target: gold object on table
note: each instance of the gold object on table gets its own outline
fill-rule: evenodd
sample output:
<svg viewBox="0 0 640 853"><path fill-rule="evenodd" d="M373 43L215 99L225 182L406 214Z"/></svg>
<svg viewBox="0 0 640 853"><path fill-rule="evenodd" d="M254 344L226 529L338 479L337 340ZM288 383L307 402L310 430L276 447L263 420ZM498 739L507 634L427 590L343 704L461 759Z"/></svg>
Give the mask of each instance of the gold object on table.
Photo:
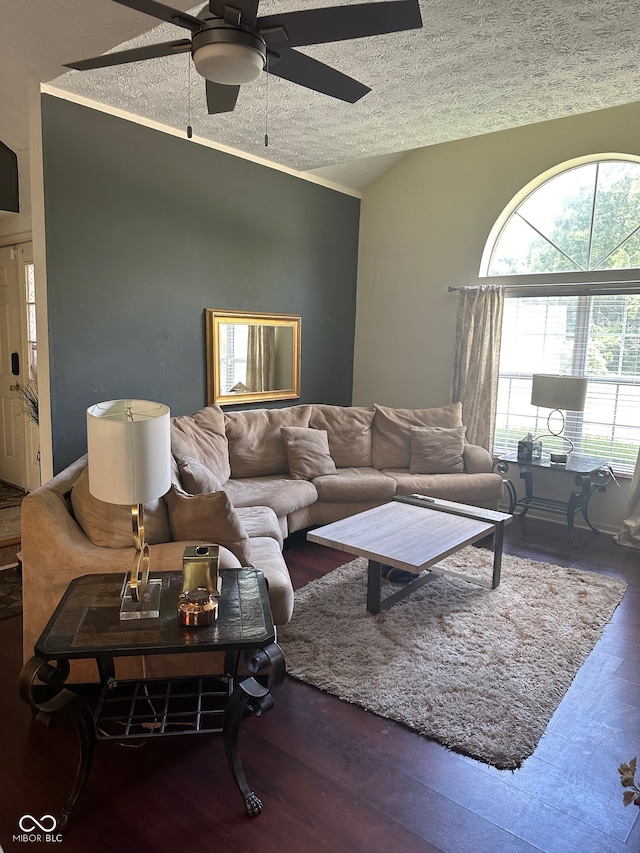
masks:
<svg viewBox="0 0 640 853"><path fill-rule="evenodd" d="M177 607L179 622L184 627L199 627L208 625L218 617L218 600L222 587L222 579L219 573L219 545L214 545L186 546L183 556L182 585Z"/></svg>

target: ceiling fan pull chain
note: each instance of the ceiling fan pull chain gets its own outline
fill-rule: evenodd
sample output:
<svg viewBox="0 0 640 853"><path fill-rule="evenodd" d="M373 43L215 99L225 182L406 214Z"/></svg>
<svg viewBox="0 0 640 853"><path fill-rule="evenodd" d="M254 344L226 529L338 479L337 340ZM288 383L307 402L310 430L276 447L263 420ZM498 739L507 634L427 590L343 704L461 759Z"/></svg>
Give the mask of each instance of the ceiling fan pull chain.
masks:
<svg viewBox="0 0 640 853"><path fill-rule="evenodd" d="M369 87L295 48L419 29L423 27L419 0L383 0L279 13L272 15L257 15L260 0L209 0L208 8L201 9L196 17L157 0L113 0L118 4L190 31L189 37L121 50L64 65L80 71L102 68L187 53L198 74L206 80L206 102L208 115L234 112L241 85L257 80L266 69L268 79L272 63L274 76L347 103L355 103L371 91ZM193 136L190 103L187 137ZM267 116L265 120L265 147L269 145ZM268 87L266 93L268 110Z"/></svg>
<svg viewBox="0 0 640 853"><path fill-rule="evenodd" d="M189 139L191 139L193 135L193 130L191 124L191 54L187 52L188 64L188 72L187 76L188 80L188 114L187 137Z"/></svg>

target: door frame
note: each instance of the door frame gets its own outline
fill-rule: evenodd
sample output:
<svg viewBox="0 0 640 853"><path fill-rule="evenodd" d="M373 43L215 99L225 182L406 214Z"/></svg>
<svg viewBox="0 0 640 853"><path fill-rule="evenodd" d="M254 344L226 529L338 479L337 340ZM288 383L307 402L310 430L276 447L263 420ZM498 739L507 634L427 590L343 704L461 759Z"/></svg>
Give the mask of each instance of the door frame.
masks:
<svg viewBox="0 0 640 853"><path fill-rule="evenodd" d="M16 250L16 263L18 267L17 286L19 291L18 298L20 313L21 332L20 337L20 357L21 365L20 378L23 382L28 380L28 368L29 362L26 329L26 298L22 266L20 257L21 251L27 243L31 244L30 263L33 263L33 244L31 232L23 232L15 234L0 236L0 248L12 248ZM23 444L25 457L23 467L25 482L20 484L20 488L31 490L40 484L40 476L37 458L39 456L36 430L30 428ZM2 426L0 421L0 431Z"/></svg>

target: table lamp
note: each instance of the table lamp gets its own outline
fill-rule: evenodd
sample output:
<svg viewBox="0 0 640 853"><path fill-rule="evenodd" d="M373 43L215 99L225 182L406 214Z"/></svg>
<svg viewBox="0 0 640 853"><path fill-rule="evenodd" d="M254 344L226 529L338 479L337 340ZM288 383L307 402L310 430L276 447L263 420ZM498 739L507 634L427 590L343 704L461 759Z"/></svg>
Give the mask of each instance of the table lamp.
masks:
<svg viewBox="0 0 640 853"><path fill-rule="evenodd" d="M160 580L149 581L150 559L148 545L145 541L143 504L163 496L171 486L170 410L166 405L144 400L122 399L93 404L87 411L88 464L89 490L94 497L107 503L131 506L133 540L136 551L129 579L125 578L120 619L129 619L155 617L159 615Z"/></svg>
<svg viewBox="0 0 640 853"><path fill-rule="evenodd" d="M566 421L562 410L580 412L584 410L587 387L587 378L568 375L534 374L532 386L531 404L538 407L551 409L547 419L548 435L561 438L570 448L567 452L551 453L550 458L552 463L567 463L569 454L575 450L575 445L568 437L563 435ZM554 431L551 426L551 418L557 412L561 418L560 429Z"/></svg>

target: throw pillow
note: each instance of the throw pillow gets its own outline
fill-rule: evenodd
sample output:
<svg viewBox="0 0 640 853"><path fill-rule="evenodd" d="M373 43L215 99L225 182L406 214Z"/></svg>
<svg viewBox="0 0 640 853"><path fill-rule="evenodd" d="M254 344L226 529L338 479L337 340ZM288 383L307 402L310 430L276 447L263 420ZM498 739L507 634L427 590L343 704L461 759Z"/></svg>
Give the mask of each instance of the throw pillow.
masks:
<svg viewBox="0 0 640 853"><path fill-rule="evenodd" d="M180 479L183 489L192 495L219 491L222 485L216 475L203 465L196 460L188 457L177 460Z"/></svg>
<svg viewBox="0 0 640 853"><path fill-rule="evenodd" d="M72 487L71 502L75 519L91 542L97 546L109 548L120 548L133 547L132 517L130 505L117 505L104 502L94 497L89 490L88 470L86 467ZM161 498L144 505L145 539L148 544L159 544L171 541L171 533L165 501Z"/></svg>
<svg viewBox="0 0 640 853"><path fill-rule="evenodd" d="M233 479L239 479L285 473L288 469L287 453L281 434L281 428L287 426L308 427L311 407L307 404L276 409L260 409L225 412L225 425L229 447L229 457Z"/></svg>
<svg viewBox="0 0 640 853"><path fill-rule="evenodd" d="M287 451L289 470L293 479L310 480L319 476L337 473L336 466L329 452L328 434L326 430L315 429L302 427L282 427L281 434Z"/></svg>
<svg viewBox="0 0 640 853"><path fill-rule="evenodd" d="M171 437L172 453L176 460L189 458L195 460L213 472L223 485L230 477L228 445L225 429L225 414L219 406L211 405L192 414L171 418Z"/></svg>
<svg viewBox="0 0 640 853"><path fill-rule="evenodd" d="M464 473L464 463L463 456L465 427L461 426L452 428L437 427L419 427L411 426L411 445L410 474L439 474Z"/></svg>
<svg viewBox="0 0 640 853"><path fill-rule="evenodd" d="M243 566L251 565L251 554L250 541L240 519L227 494L222 491L193 495L188 495L173 485L166 497L169 513L169 519L174 540L179 541L189 541L193 540L222 545L232 552Z"/></svg>
<svg viewBox="0 0 640 853"><path fill-rule="evenodd" d="M425 409L408 409L392 408L374 404L375 411L372 438L372 465L379 470L390 468L410 468L410 456L411 426L453 428L462 426L462 404L458 402L444 407Z"/></svg>
<svg viewBox="0 0 640 853"><path fill-rule="evenodd" d="M371 457L372 426L374 415L373 406L369 407L342 406L323 404L314 404L311 408L310 427L327 431L330 453L337 468L362 467L372 467Z"/></svg>

